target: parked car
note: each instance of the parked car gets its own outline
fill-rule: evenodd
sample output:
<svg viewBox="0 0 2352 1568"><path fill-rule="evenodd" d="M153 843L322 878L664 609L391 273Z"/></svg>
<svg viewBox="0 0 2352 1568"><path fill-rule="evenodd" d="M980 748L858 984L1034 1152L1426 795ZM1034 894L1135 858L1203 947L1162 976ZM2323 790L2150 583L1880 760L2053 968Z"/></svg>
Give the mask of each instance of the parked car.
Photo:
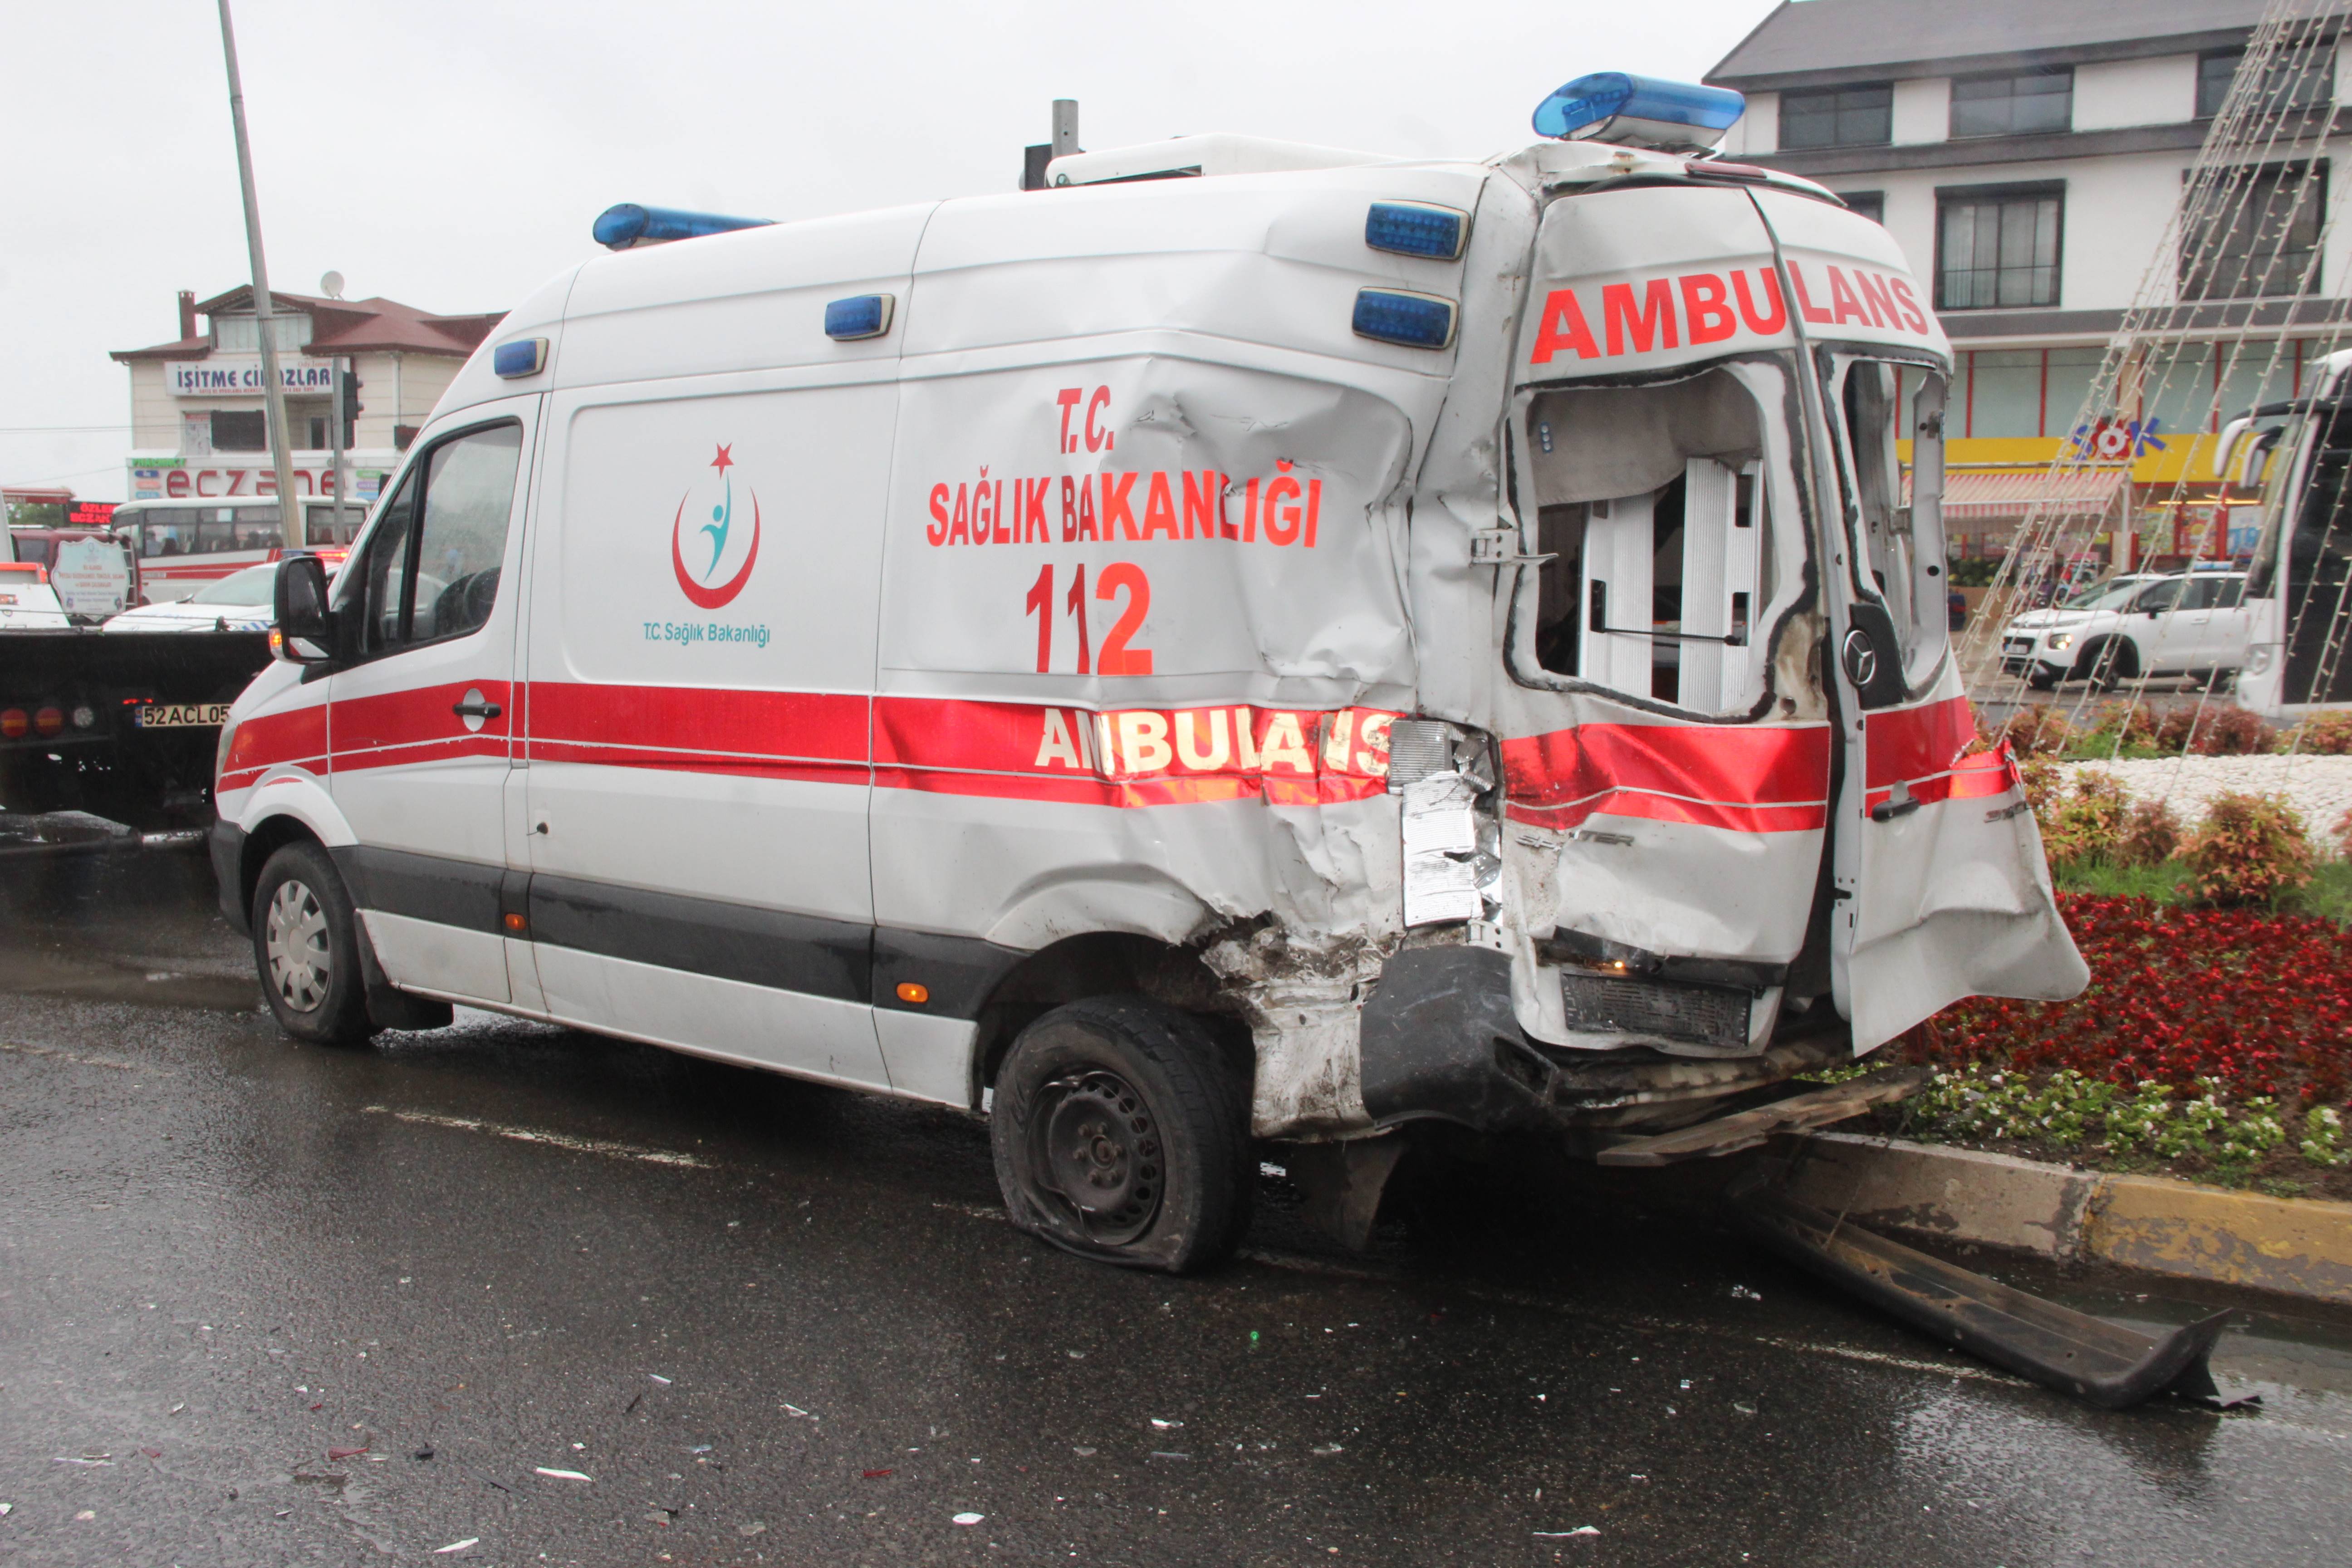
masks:
<svg viewBox="0 0 2352 1568"><path fill-rule="evenodd" d="M2235 675L2245 662L2250 636L2244 572L2202 570L2186 574L2122 575L2103 581L2060 605L2016 616L2001 630L2001 655L2004 670L2024 676L2030 688L2046 691L2064 680L2089 679L2105 689L2140 677L2197 677L2217 681Z"/></svg>
<svg viewBox="0 0 2352 1568"><path fill-rule="evenodd" d="M0 629L67 629L71 624L48 580L47 567L35 562L0 562Z"/></svg>
<svg viewBox="0 0 2352 1568"><path fill-rule="evenodd" d="M268 631L272 618L272 599L277 565L268 563L245 568L200 587L185 600L150 604L108 618L100 628L107 632L207 631Z"/></svg>

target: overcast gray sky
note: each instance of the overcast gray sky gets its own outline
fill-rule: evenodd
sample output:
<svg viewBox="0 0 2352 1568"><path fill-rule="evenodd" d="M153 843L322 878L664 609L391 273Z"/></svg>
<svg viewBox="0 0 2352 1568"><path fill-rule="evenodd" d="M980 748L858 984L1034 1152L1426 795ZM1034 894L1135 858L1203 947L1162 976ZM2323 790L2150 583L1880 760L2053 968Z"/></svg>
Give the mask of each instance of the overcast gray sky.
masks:
<svg viewBox="0 0 2352 1568"><path fill-rule="evenodd" d="M830 5L734 0L234 0L271 277L278 289L313 294L325 269L341 269L352 297L382 295L438 312L500 310L589 250L593 215L623 199L785 219L1013 186L1024 144L1046 140L1050 100L1078 98L1084 144L1097 149L1206 130L1254 133L1410 155L1482 155L1529 141L1528 114L1545 92L1579 74L1611 68L1695 79L1772 9L1773 0L1601 5L1590 0L1486 0L1471 5L1362 0L866 0ZM79 0L71 5L0 4L0 481L68 483L85 498L121 498L128 373L105 354L173 338L175 289L208 297L248 279L215 0Z"/></svg>

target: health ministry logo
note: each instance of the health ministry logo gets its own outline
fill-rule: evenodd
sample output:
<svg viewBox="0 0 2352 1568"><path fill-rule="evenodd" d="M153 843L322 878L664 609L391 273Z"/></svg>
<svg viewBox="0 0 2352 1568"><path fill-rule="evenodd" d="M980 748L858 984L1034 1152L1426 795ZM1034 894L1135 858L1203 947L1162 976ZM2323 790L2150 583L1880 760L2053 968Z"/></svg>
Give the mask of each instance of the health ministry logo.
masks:
<svg viewBox="0 0 2352 1568"><path fill-rule="evenodd" d="M720 445L710 466L719 473L715 489L708 481L689 490L681 501L673 523L672 558L678 586L692 604L705 610L727 605L741 593L755 565L760 543L761 518L756 494L746 486L751 510L747 542L737 533L730 468L737 465L729 445ZM710 521L699 525L695 536L685 536L682 519L690 503L698 511L708 502ZM707 552L707 563L698 574L690 569L688 559L689 549L698 560ZM739 554L740 562L723 580L719 574ZM730 555L730 541L743 544L740 551Z"/></svg>

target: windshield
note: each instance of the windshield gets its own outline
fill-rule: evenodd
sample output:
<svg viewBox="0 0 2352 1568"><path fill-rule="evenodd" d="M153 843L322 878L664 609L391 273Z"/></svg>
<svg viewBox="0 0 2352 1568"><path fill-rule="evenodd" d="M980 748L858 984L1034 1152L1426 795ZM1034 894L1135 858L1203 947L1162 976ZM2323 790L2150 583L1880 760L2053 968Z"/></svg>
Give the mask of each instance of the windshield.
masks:
<svg viewBox="0 0 2352 1568"><path fill-rule="evenodd" d="M2127 607L2134 596L2155 580L2143 576L2107 580L2089 585L2063 602L2060 607L2072 611L2118 610Z"/></svg>
<svg viewBox="0 0 2352 1568"><path fill-rule="evenodd" d="M195 592L187 602L211 605L267 606L272 604L277 566L267 564L238 571Z"/></svg>

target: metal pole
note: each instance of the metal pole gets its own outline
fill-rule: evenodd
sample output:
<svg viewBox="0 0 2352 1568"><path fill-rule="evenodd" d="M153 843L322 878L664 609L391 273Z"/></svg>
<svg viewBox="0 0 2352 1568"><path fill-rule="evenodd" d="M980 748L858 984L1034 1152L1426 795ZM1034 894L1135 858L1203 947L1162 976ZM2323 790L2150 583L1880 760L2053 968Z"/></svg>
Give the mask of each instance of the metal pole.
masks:
<svg viewBox="0 0 2352 1568"><path fill-rule="evenodd" d="M339 543L344 540L344 508L348 479L344 460L347 431L344 421L346 360L341 354L331 357L331 457L333 496L332 521L334 541Z"/></svg>
<svg viewBox="0 0 2352 1568"><path fill-rule="evenodd" d="M238 67L228 0L217 0L221 25L260 345L267 416L281 521L281 538L289 549L302 543L299 499L294 489L284 391L274 335L273 316Z"/></svg>

